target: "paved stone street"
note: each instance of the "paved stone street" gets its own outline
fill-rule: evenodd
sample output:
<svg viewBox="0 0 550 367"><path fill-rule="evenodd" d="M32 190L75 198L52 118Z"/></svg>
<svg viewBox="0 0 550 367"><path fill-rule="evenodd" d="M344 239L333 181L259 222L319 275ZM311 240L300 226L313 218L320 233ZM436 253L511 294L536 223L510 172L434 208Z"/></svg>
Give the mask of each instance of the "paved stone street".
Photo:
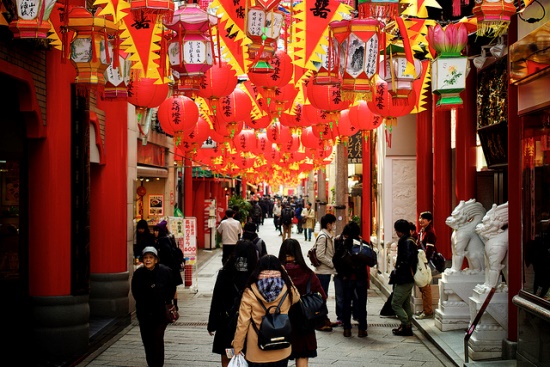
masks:
<svg viewBox="0 0 550 367"><path fill-rule="evenodd" d="M317 332L318 344L318 358L310 359L309 366L339 366L343 367L376 366L394 367L403 366L411 367L420 366L431 367L456 365L427 340L418 329L413 328L415 337L393 337L391 329L399 325L398 319L379 318L378 314L385 300L385 296L373 284L368 294L368 338L358 338L355 326L351 338L343 338L343 328L337 327L331 332ZM211 352L213 338L206 330L212 291L218 270L221 266L221 249L211 250L199 250L198 272L193 278L193 286L179 289L179 304L181 316L177 323L168 326L165 337L166 351L165 366L215 367L220 365L220 356ZM78 366L102 366L106 367L123 366L143 367L147 366L136 319L130 325L98 350L83 361ZM281 238L275 230L271 217L261 226L259 236L265 240L269 254L278 255ZM328 303L330 320L336 320L334 312L334 290L331 282ZM304 255L314 242L305 242L303 234L297 234L295 225L292 236L301 242ZM290 361L289 366L295 366L294 361Z"/></svg>

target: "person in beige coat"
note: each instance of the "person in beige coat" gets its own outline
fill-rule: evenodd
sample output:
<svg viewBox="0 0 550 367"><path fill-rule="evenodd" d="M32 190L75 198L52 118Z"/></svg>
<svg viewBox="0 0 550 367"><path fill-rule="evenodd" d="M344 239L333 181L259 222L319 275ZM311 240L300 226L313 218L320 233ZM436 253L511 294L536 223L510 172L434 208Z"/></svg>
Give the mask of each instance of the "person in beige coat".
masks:
<svg viewBox="0 0 550 367"><path fill-rule="evenodd" d="M242 296L237 326L233 342L233 346L235 355L242 353L247 361L249 367L259 367L267 364L271 367L286 367L291 353L291 347L275 350L263 351L258 346L258 336L251 323L259 327L265 312L259 300L264 304L265 308L274 310L288 289L288 294L281 306L281 314L288 314L290 307L300 299L300 294L293 284L278 258L272 255L265 255L260 260L255 270L252 274Z"/></svg>
<svg viewBox="0 0 550 367"><path fill-rule="evenodd" d="M302 218L305 218L305 222L303 225L305 240L306 241L311 241L311 239L313 231L315 224L315 212L313 208L311 203L307 203L307 207L302 210Z"/></svg>

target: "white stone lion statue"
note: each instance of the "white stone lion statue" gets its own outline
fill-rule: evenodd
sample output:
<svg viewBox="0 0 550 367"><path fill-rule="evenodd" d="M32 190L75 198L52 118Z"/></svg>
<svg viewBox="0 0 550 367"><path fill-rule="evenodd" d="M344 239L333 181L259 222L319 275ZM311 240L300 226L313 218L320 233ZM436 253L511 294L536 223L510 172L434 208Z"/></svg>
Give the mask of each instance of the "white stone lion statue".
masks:
<svg viewBox="0 0 550 367"><path fill-rule="evenodd" d="M482 220L486 212L482 204L473 199L466 201L462 200L457 206L446 220L446 224L454 230L451 237L452 251L452 266L444 271L448 275L461 271L464 258L468 259L468 269L464 271L471 274L481 273L485 268L484 253L484 246L483 242L475 231L476 227Z"/></svg>
<svg viewBox="0 0 550 367"><path fill-rule="evenodd" d="M480 287L486 291L498 285L499 277L501 270L505 279L508 277L507 270L508 236L508 202L500 205L493 204L492 208L485 215L481 223L476 226L476 231L485 243L486 268L485 275L485 283Z"/></svg>

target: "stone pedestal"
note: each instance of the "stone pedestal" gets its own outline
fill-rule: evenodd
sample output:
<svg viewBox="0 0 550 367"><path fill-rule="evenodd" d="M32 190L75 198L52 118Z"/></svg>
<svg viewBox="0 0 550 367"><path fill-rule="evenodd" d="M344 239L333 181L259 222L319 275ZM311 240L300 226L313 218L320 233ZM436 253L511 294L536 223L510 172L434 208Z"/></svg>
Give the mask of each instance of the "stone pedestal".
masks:
<svg viewBox="0 0 550 367"><path fill-rule="evenodd" d="M508 300L508 294L507 287L503 284L501 284L492 298L479 322L468 343L468 355L473 360L481 360L498 358L502 358L502 341L507 338ZM473 291L472 295L469 299L470 315L471 320L473 321L486 298L489 292L481 287L476 287Z"/></svg>
<svg viewBox="0 0 550 367"><path fill-rule="evenodd" d="M435 313L435 326L442 331L467 329L470 323L470 311L469 300L476 285L485 281L484 273L471 274L463 271L455 273L443 273L442 277L439 281L439 303Z"/></svg>

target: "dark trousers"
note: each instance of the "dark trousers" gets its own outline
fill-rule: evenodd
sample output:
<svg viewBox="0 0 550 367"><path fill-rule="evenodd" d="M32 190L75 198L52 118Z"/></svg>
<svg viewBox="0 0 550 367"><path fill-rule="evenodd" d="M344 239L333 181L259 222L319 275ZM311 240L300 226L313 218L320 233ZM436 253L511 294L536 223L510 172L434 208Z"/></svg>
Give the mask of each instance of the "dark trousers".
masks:
<svg viewBox="0 0 550 367"><path fill-rule="evenodd" d="M162 367L164 364L164 335L167 324L165 323L141 322L139 322L141 336L145 351L147 363L149 367Z"/></svg>
<svg viewBox="0 0 550 367"><path fill-rule="evenodd" d="M222 264L226 264L225 263L228 259L234 250L236 246L236 244L223 244L222 249Z"/></svg>
<svg viewBox="0 0 550 367"><path fill-rule="evenodd" d="M343 292L343 325L345 329L351 329L352 303L353 301L353 312L356 317L359 324L358 326L359 330L367 330L367 315L366 311L367 303L367 279L346 279L342 280Z"/></svg>

